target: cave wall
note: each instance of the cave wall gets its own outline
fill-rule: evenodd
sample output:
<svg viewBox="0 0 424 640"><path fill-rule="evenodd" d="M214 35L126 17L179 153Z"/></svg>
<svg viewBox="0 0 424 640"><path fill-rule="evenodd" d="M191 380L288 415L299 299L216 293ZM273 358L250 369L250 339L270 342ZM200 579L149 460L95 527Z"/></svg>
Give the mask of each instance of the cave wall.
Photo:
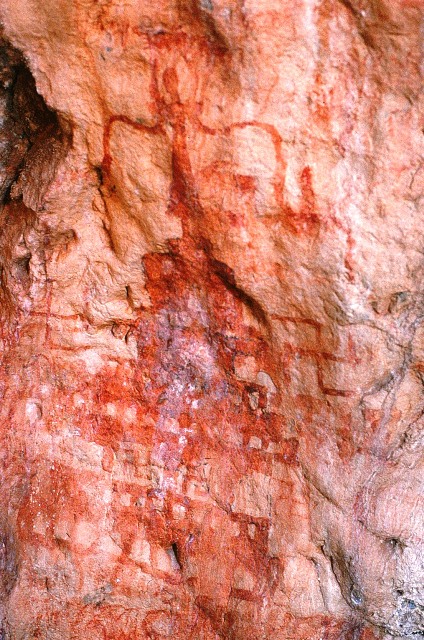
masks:
<svg viewBox="0 0 424 640"><path fill-rule="evenodd" d="M424 411L423 187L424 183L423 56L424 3L417 0L125 0L0 0L2 35L0 43L0 249L1 359L0 637L9 640L120 640L172 638L178 640L358 640L423 638L424 593L422 416Z"/></svg>

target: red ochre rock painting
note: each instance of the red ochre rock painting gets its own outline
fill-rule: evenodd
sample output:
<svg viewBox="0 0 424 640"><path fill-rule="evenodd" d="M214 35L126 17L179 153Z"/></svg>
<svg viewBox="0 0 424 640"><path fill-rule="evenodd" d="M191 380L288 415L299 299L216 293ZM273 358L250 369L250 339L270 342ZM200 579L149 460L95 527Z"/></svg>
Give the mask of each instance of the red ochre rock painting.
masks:
<svg viewBox="0 0 424 640"><path fill-rule="evenodd" d="M1 32L0 79L0 309L1 351L0 637L4 640L418 640L423 637L424 584L422 436L424 351L422 207L424 180L422 49L424 4L416 0L159 0L149 3L136 0L0 0Z"/></svg>

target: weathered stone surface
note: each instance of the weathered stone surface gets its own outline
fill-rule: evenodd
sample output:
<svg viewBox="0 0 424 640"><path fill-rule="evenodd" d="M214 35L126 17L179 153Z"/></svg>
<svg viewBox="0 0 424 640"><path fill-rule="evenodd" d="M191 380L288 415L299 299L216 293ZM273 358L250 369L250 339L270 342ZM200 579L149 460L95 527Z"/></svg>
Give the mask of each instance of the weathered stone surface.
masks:
<svg viewBox="0 0 424 640"><path fill-rule="evenodd" d="M1 414L0 579L2 638L68 640L192 639L337 640L423 637L423 412L424 330L422 202L424 179L422 56L424 4L418 0L191 0L107 0L0 0L3 33L0 48L1 340Z"/></svg>

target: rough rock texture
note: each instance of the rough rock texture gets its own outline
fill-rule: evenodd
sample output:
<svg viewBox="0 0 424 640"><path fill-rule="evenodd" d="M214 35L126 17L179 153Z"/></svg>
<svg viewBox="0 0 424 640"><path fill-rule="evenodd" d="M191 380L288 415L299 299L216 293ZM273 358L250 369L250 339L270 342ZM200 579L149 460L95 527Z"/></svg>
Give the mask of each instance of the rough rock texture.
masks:
<svg viewBox="0 0 424 640"><path fill-rule="evenodd" d="M3 35L0 44L1 364L0 637L9 640L122 640L171 638L179 640L362 640L424 637L423 464L424 365L423 204L424 174L422 56L424 2L414 0L0 0Z"/></svg>

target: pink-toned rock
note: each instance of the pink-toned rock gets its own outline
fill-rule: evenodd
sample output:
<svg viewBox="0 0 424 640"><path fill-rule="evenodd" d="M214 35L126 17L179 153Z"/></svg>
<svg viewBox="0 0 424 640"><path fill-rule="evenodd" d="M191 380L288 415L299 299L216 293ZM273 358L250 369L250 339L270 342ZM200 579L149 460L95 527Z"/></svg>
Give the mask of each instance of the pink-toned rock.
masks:
<svg viewBox="0 0 424 640"><path fill-rule="evenodd" d="M0 66L1 363L0 637L9 640L123 640L173 638L177 640L330 640L417 639L424 637L423 460L424 365L422 212L424 177L422 54L424 3L418 0L234 0L82 1L0 0L2 31Z"/></svg>

